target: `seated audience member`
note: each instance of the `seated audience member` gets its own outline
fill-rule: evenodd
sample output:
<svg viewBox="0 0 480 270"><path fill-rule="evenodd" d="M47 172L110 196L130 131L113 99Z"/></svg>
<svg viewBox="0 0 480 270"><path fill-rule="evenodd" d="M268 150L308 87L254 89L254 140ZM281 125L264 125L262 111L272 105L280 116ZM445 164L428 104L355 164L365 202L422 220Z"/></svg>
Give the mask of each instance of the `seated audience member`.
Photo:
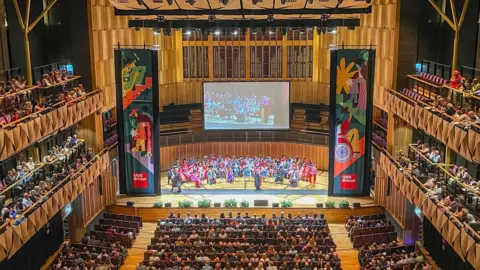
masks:
<svg viewBox="0 0 480 270"><path fill-rule="evenodd" d="M24 193L24 196L22 200L22 204L26 210L26 208L28 208L33 205L33 201L31 200L29 195L28 193Z"/></svg>

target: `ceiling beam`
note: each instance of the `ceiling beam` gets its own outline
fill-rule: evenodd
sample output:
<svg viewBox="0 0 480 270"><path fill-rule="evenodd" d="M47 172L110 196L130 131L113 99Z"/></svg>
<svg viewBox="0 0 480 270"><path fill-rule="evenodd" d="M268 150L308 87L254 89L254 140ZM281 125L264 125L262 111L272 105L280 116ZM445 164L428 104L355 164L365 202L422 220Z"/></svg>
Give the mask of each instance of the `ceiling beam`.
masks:
<svg viewBox="0 0 480 270"><path fill-rule="evenodd" d="M270 22L267 20L218 20L215 22L209 22L205 20L174 20L162 22L155 20L129 20L129 27L148 28L193 28L197 29L206 28L250 28L273 27L312 27L319 26L322 22L319 20L315 20L277 20ZM329 19L326 24L322 24L328 27L355 27L360 26L360 19Z"/></svg>
<svg viewBox="0 0 480 270"><path fill-rule="evenodd" d="M145 10L122 10L115 8L115 15L120 16L146 16L150 15L171 16L177 16L190 15L194 16L209 15L229 15L233 16L252 15L283 15L310 14L314 15L331 14L367 14L372 12L372 7L370 6L365 8L338 8L316 9L238 9L230 10L208 9L186 10L175 9L173 10L157 10L153 9Z"/></svg>

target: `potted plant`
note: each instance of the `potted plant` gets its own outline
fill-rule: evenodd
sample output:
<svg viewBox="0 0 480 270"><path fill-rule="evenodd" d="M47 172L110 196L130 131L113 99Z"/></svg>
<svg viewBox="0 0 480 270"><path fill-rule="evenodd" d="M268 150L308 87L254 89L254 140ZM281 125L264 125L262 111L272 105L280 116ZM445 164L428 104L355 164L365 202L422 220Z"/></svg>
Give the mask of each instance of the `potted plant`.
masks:
<svg viewBox="0 0 480 270"><path fill-rule="evenodd" d="M345 200L342 200L338 202L338 206L339 208L344 209L349 208L349 202Z"/></svg>
<svg viewBox="0 0 480 270"><path fill-rule="evenodd" d="M163 202L159 201L155 201L153 204L153 208L163 208L164 205Z"/></svg>
<svg viewBox="0 0 480 270"><path fill-rule="evenodd" d="M336 203L334 202L336 201L326 201L325 204L325 208L335 208Z"/></svg>
<svg viewBox="0 0 480 270"><path fill-rule="evenodd" d="M280 202L281 207L284 208L291 208L293 206L293 202L288 200L284 200Z"/></svg>
<svg viewBox="0 0 480 270"><path fill-rule="evenodd" d="M245 200L242 200L240 204L240 206L244 208L248 208L249 206L249 202Z"/></svg>
<svg viewBox="0 0 480 270"><path fill-rule="evenodd" d="M190 208L193 204L193 202L188 200L182 200L184 201L179 201L178 206L181 208Z"/></svg>
<svg viewBox="0 0 480 270"><path fill-rule="evenodd" d="M207 208L211 207L212 201L207 199L202 199L197 202L198 207L201 208Z"/></svg>
<svg viewBox="0 0 480 270"><path fill-rule="evenodd" d="M224 207L229 208L236 208L237 206L237 201L234 199L228 199L224 201Z"/></svg>

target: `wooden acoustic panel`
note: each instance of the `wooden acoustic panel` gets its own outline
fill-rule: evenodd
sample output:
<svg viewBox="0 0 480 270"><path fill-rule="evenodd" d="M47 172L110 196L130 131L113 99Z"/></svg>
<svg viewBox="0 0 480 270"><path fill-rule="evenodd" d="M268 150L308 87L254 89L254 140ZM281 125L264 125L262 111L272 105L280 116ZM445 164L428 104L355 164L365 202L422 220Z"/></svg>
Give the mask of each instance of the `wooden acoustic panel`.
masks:
<svg viewBox="0 0 480 270"><path fill-rule="evenodd" d="M277 156L281 157L283 155L302 158L311 159L316 163L319 170L328 170L328 147L286 142L207 142L203 143L197 143L174 146L160 147L160 162L161 170L164 171L173 167L175 159L187 159L190 157L194 159L200 158L201 160L205 156L213 155L231 156L236 155L236 157L249 155L250 157L263 155L264 156L269 155L272 157Z"/></svg>

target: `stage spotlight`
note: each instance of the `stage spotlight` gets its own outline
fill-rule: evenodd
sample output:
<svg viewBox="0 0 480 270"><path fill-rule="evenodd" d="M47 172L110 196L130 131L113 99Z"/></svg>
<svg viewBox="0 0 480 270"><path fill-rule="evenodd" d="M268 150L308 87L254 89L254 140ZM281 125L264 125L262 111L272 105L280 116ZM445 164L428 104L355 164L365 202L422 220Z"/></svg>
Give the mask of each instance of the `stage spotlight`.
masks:
<svg viewBox="0 0 480 270"><path fill-rule="evenodd" d="M252 4L255 5L260 1L258 0L252 0Z"/></svg>
<svg viewBox="0 0 480 270"><path fill-rule="evenodd" d="M193 5L191 6L195 5L196 1L197 0L186 0L188 4Z"/></svg>
<svg viewBox="0 0 480 270"><path fill-rule="evenodd" d="M173 5L173 0L167 0L168 5L171 5L169 6Z"/></svg>
<svg viewBox="0 0 480 270"><path fill-rule="evenodd" d="M214 34L216 35L220 35L221 33L222 32L218 29L216 30L215 30Z"/></svg>
<svg viewBox="0 0 480 270"><path fill-rule="evenodd" d="M271 33L271 35L276 33L276 29L274 28L270 28L269 33L270 35Z"/></svg>
<svg viewBox="0 0 480 270"><path fill-rule="evenodd" d="M288 31L288 29L284 27L283 26L280 30L282 35L287 35Z"/></svg>
<svg viewBox="0 0 480 270"><path fill-rule="evenodd" d="M229 0L220 0L220 1L223 5L227 5L229 2Z"/></svg>
<svg viewBox="0 0 480 270"><path fill-rule="evenodd" d="M140 28L139 27L135 27L135 31L139 32L140 30Z"/></svg>
<svg viewBox="0 0 480 270"><path fill-rule="evenodd" d="M258 29L256 28L250 28L250 31L252 35L256 35L258 31Z"/></svg>
<svg viewBox="0 0 480 270"><path fill-rule="evenodd" d="M163 23L165 22L165 17L163 16L158 15L157 17L157 21Z"/></svg>
<svg viewBox="0 0 480 270"><path fill-rule="evenodd" d="M214 15L209 15L208 17L208 21L211 22L211 23L216 21L216 16Z"/></svg>
<svg viewBox="0 0 480 270"><path fill-rule="evenodd" d="M238 30L233 30L232 33L233 35L237 35L238 34Z"/></svg>
<svg viewBox="0 0 480 270"><path fill-rule="evenodd" d="M269 22L273 22L274 20L274 15L270 14L267 16L267 21Z"/></svg>
<svg viewBox="0 0 480 270"><path fill-rule="evenodd" d="M185 29L187 30L184 32L185 35L190 36L192 33L193 32L189 29Z"/></svg>
<svg viewBox="0 0 480 270"><path fill-rule="evenodd" d="M164 27L163 32L165 36L170 36L172 33L172 29L170 28L165 28Z"/></svg>
<svg viewBox="0 0 480 270"><path fill-rule="evenodd" d="M329 32L327 33L333 34L337 34L337 28L335 27L328 27L327 31Z"/></svg>
<svg viewBox="0 0 480 270"><path fill-rule="evenodd" d="M159 28L155 28L154 31L154 35L156 35L160 34L160 29Z"/></svg>
<svg viewBox="0 0 480 270"><path fill-rule="evenodd" d="M264 35L267 33L267 29L265 27L261 27L263 28L260 28L260 32L263 36Z"/></svg>

